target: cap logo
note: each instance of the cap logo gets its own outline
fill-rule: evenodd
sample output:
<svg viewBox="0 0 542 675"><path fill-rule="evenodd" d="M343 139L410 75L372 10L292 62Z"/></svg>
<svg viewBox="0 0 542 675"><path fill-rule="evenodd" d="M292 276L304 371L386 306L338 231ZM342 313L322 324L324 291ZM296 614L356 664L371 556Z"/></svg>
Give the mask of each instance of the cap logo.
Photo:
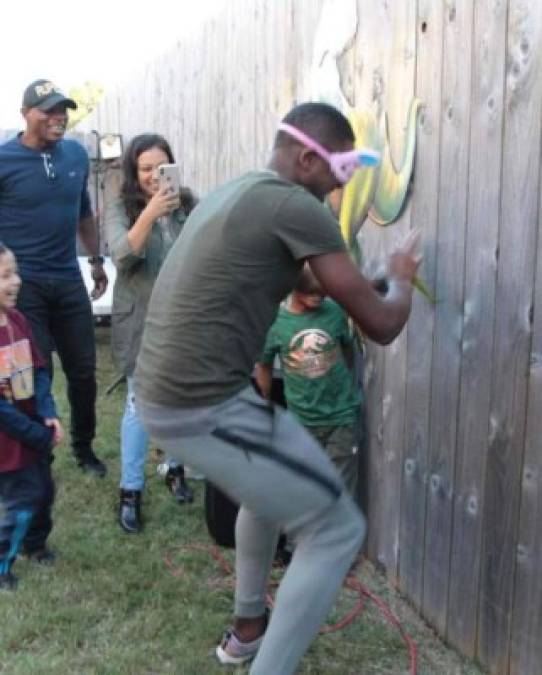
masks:
<svg viewBox="0 0 542 675"><path fill-rule="evenodd" d="M61 94L62 93L59 88L55 86L52 82L46 82L35 86L35 92L37 96L41 98L48 96L52 93L57 93Z"/></svg>

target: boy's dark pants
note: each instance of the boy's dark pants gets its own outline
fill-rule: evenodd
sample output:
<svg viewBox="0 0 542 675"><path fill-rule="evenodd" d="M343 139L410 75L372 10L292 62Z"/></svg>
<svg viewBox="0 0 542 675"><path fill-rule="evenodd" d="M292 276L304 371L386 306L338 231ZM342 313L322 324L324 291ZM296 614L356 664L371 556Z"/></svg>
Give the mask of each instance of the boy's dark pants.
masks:
<svg viewBox="0 0 542 675"><path fill-rule="evenodd" d="M353 498L355 502L358 502L358 496L359 464L357 429L355 425L347 426L313 426L307 428L324 448L338 470L350 494Z"/></svg>
<svg viewBox="0 0 542 675"><path fill-rule="evenodd" d="M42 549L52 528L51 512L54 499L54 486L49 458L44 458L28 466L18 470L0 474L0 574L8 573L21 547L26 554Z"/></svg>
<svg viewBox="0 0 542 675"><path fill-rule="evenodd" d="M70 427L72 447L76 456L83 458L90 450L95 433L96 420L95 415L96 385L95 371L96 363L93 318L90 302L83 280L73 281L47 279L41 280L25 279L20 290L17 303L20 310L28 320L31 326L34 338L52 376L52 365L51 350L56 347L67 381L67 391L71 414Z"/></svg>

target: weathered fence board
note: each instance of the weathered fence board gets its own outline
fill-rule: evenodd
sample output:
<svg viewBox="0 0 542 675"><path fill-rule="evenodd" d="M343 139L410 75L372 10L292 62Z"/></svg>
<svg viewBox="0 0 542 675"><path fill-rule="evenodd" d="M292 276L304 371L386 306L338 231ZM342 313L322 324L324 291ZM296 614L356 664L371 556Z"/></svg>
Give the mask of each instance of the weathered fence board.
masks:
<svg viewBox="0 0 542 675"><path fill-rule="evenodd" d="M540 411L542 403L542 260L540 222L542 7L538 0L411 0L399 3L377 0L235 0L218 9L215 16L112 91L89 124L102 132L119 131L127 138L150 129L164 134L171 142L183 169L183 181L202 195L224 180L266 163L278 120L294 102L322 94L314 77L316 35L324 41L335 32L320 23L323 13L357 10L357 31L335 62L343 97L357 108L372 112L380 119L388 111L393 157L401 157L407 107L413 94L422 98L413 194L398 224L383 229L367 221L361 235L366 271L376 273L391 248L412 225L422 227L424 260L420 273L437 297L435 308L417 293L408 330L391 348L369 347L365 371L369 432L367 455L368 555L386 569L389 576L450 642L497 674L540 675L542 598L541 490L542 454ZM316 61L331 58L320 43Z"/></svg>
<svg viewBox="0 0 542 675"><path fill-rule="evenodd" d="M383 563L392 582L398 584L399 556L399 535L401 512L401 484L404 440L407 352L407 331L403 331L387 350L383 386L383 417L382 438L383 454L380 460L383 464L381 488L381 518L383 526L380 536L379 549L379 560ZM408 106L414 95L416 1L409 0L400 4L392 14L390 24L391 31L389 67L385 75L384 108L394 113L389 115L390 143L394 158L400 163L406 141L406 123ZM399 245L410 230L410 202L406 207L394 225L386 228L384 241L386 254Z"/></svg>
<svg viewBox="0 0 542 675"><path fill-rule="evenodd" d="M202 37L202 48L200 52L201 70L197 85L197 148L211 148L216 145L216 129L212 119L212 114L215 109L216 102L213 84L216 79L214 71L213 54L217 54L213 23L209 22L207 29ZM202 173L198 178L199 183L205 181L203 189L205 193L213 188L216 182L215 173L216 152L197 152L197 163Z"/></svg>
<svg viewBox="0 0 542 675"><path fill-rule="evenodd" d="M539 206L539 223L537 253L537 270L535 283L533 337L530 360L526 434L525 441L525 457L522 474L521 516L519 526L512 632L510 673L514 675L534 675L540 672L542 661L542 641L540 637L542 622L542 538L541 534L542 514L542 313L542 229L540 225L542 214L542 200ZM542 194L542 171L538 174L541 181L538 195Z"/></svg>
<svg viewBox="0 0 542 675"><path fill-rule="evenodd" d="M500 214L499 191L486 187L501 185L501 149L504 95L502 86L505 63L506 9L503 3L484 3L475 4L472 99L469 162L469 177L465 272L460 400L459 404L454 495L447 636L452 643L472 657L475 653L477 625L484 472L488 449L488 425L495 304L496 260Z"/></svg>
<svg viewBox="0 0 542 675"><path fill-rule="evenodd" d="M435 325L430 410L430 445L426 525L423 598L422 605L424 612L441 632L446 628L450 560L457 419L461 365L461 340L463 316L464 250L467 198L470 115L470 71L473 7L471 2L449 3L444 14L444 29L439 200L437 250Z"/></svg>
<svg viewBox="0 0 542 675"><path fill-rule="evenodd" d="M401 502L400 557L400 586L419 609L422 604L427 472L429 448L429 428L434 308L418 293L414 298L412 315L408 328L407 393L405 405L405 440ZM440 130L440 91L441 87L443 4L427 0L418 0L417 35L416 93L424 104L420 117L417 153L415 167L415 181L424 184L424 190L413 190L411 208L411 223L422 230L424 258L420 273L434 294L435 288L436 239L438 216L439 153L434 150L439 146Z"/></svg>
<svg viewBox="0 0 542 675"><path fill-rule="evenodd" d="M510 672L514 675L533 675L540 672L542 661L542 642L540 638L542 622L542 538L541 533L542 511L542 290L542 170L539 164L538 213L538 244L536 250L536 274L534 288L533 340L531 346L527 408L527 422L525 436L525 455L522 472L522 496L517 551L517 562L510 662ZM541 119L542 90L540 76L536 74L537 45L542 41L542 19L540 9L530 5L536 15L530 17L529 24L523 26L523 35L515 47L531 62L527 85L533 89L532 130L532 142L540 141L540 131L535 122Z"/></svg>
<svg viewBox="0 0 542 675"><path fill-rule="evenodd" d="M366 463L368 467L366 503L372 523L369 527L366 547L369 557L385 568L385 543L387 536L384 514L387 497L383 441L385 408L384 404L385 356L383 348L370 344L366 351L365 374L365 387L367 406L367 430L368 438ZM354 46L355 60L361 64L363 76L355 82L356 103L377 113L382 111L384 104L383 68L388 66L392 33L386 3L380 1L372 4L370 12L365 5L359 11L358 25ZM363 226L360 237L363 256L363 268L371 277L380 271L385 259L384 241L387 232L368 221ZM378 34L382 37L376 42L373 37ZM372 44L373 49L367 49L367 44Z"/></svg>
<svg viewBox="0 0 542 675"><path fill-rule="evenodd" d="M269 39L268 33L273 33L274 28L273 24L268 24L268 4L255 3L254 12L254 26L253 30L255 42L255 84L254 88L255 108L255 125L253 142L255 153L255 167L264 166L269 152L270 141L273 131L270 123L269 98L269 75L266 61L270 56L269 45L265 42Z"/></svg>
<svg viewBox="0 0 542 675"><path fill-rule="evenodd" d="M253 7L254 3L250 0L245 0L240 26L236 25L239 18L233 17L233 30L240 30L241 35L238 41L239 50L237 55L238 64L234 71L239 84L237 96L237 116L238 124L236 129L234 125L238 148L238 161L234 174L239 175L255 167L255 156L253 139L255 132L255 47L252 28L254 22L253 13Z"/></svg>
<svg viewBox="0 0 542 675"><path fill-rule="evenodd" d="M516 562L522 557L517 549L517 522L521 464L524 443L527 361L530 332L530 287L533 272L534 232L536 225L536 197L530 192L535 186L538 161L540 111L537 99L531 93L539 88L534 83L534 62L529 54L533 12L538 12L539 7L512 4L510 13L507 89L507 114L503 192L503 219L508 225L501 233L497 306L498 312L491 418L491 448L485 504L486 514L484 536L480 650L483 658L488 660L494 672L506 672Z"/></svg>
<svg viewBox="0 0 542 675"><path fill-rule="evenodd" d="M184 158L184 173L187 185L192 186L198 186L198 190L202 190L203 186L199 181L199 156L204 153L202 148L198 146L197 127L198 103L196 94L199 76L199 52L194 49L192 44L188 43L183 47L186 65L185 76L185 104L183 109L185 116L185 121L183 137L184 141L183 145L185 153Z"/></svg>
<svg viewBox="0 0 542 675"><path fill-rule="evenodd" d="M507 673L516 562L517 558L518 519L527 397L527 381L532 323L533 282L538 218L541 106L542 92L540 74L541 12L538 0L519 1L511 0L509 7L505 101L505 117L501 198L502 226L500 230L496 304L495 343L492 366L493 372L490 417L490 446L487 465L483 533L479 655L495 673Z"/></svg>
<svg viewBox="0 0 542 675"><path fill-rule="evenodd" d="M292 6L293 14L292 19L293 25L292 48L295 54L293 65L295 69L295 97L298 102L309 100L311 95L310 69L312 62L314 37L324 0L297 0Z"/></svg>

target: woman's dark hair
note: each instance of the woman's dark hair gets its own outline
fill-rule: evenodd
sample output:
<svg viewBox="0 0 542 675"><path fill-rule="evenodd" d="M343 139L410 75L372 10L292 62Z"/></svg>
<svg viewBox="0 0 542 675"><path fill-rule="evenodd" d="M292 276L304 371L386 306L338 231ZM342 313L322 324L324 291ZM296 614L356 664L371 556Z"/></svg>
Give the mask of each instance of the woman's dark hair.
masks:
<svg viewBox="0 0 542 675"><path fill-rule="evenodd" d="M175 163L175 159L169 144L163 136L157 134L145 133L134 137L130 142L124 154L123 161L123 180L120 192L120 196L126 210L131 225L136 221L146 204L146 199L139 184L138 175L138 158L144 152L153 148L157 148L163 151L167 156L169 163ZM198 202L192 191L186 187L180 187L180 194L181 206L187 215Z"/></svg>

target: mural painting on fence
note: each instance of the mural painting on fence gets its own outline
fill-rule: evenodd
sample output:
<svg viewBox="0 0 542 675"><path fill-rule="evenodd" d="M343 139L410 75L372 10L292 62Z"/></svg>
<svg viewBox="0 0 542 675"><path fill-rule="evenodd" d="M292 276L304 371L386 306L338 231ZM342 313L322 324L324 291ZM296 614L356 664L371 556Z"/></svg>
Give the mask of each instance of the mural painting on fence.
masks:
<svg viewBox="0 0 542 675"><path fill-rule="evenodd" d="M358 17L356 0L327 0L323 5L315 37L311 70L312 99L328 102L340 109L349 119L355 134L355 146L379 150L382 162L376 168L366 167L359 169L344 189L332 197L332 206L338 214L342 233L351 254L357 264L361 264L361 252L358 236L368 217L375 225L386 226L396 221L406 201L413 169L416 141L417 114L422 104L421 99L413 98L409 107L406 128L406 135L402 157L398 165L394 163L391 151L387 114L383 112L379 121L373 111L357 109L351 105L342 89L338 60L351 47L357 31ZM419 291L433 302L433 296L422 280L417 277L414 282Z"/></svg>

